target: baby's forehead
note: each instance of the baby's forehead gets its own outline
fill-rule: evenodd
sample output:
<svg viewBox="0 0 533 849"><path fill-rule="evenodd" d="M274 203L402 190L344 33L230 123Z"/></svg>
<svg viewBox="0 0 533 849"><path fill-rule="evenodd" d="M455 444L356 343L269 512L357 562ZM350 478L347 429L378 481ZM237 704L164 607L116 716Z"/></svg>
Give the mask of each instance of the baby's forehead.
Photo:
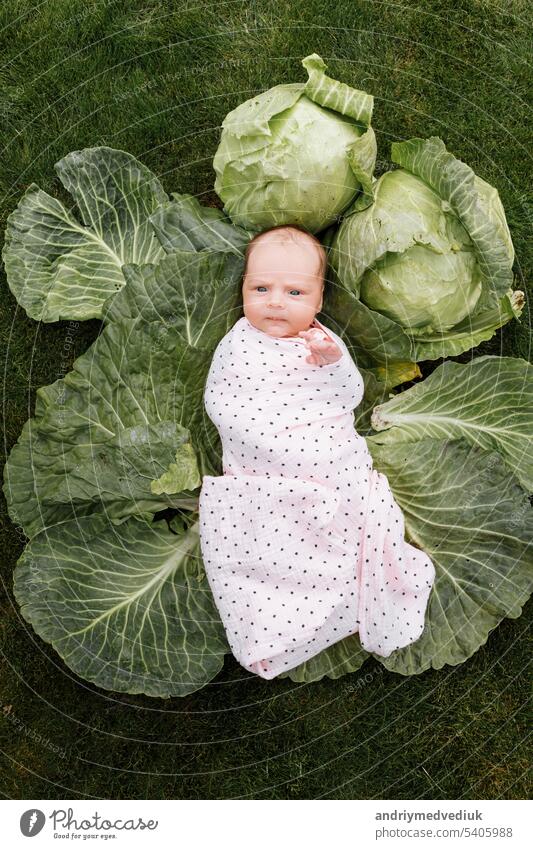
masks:
<svg viewBox="0 0 533 849"><path fill-rule="evenodd" d="M317 262L318 266L317 274L322 266L322 258L320 250L315 241L304 233L297 232L289 234L277 231L266 232L254 240L249 252L246 265L247 271L262 265L265 259L268 263L268 257L286 250L294 251L295 248L302 256Z"/></svg>
<svg viewBox="0 0 533 849"><path fill-rule="evenodd" d="M315 241L303 233L297 232L287 232L275 230L265 232L255 239L251 247L251 252L260 247L266 249L293 248L295 247L307 251L316 250L316 246Z"/></svg>

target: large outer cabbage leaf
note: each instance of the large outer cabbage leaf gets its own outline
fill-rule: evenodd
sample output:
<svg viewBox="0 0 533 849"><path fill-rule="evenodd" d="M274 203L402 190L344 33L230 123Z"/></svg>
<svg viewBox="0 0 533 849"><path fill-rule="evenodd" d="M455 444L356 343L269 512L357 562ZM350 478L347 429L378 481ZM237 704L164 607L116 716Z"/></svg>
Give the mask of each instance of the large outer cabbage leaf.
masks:
<svg viewBox="0 0 533 849"><path fill-rule="evenodd" d="M202 390L210 359L206 353L186 345L180 334L154 323L142 326L131 320L109 324L89 349L75 361L72 371L51 386L38 390L38 394L54 400L50 403L40 402L41 415L28 421L4 468L4 492L11 517L30 538L44 528L68 518L104 510L115 520L133 514L195 504L195 492L201 483L200 472L213 467L209 462L209 446L204 447L202 431ZM151 483L176 464L180 465L182 489L172 495L152 489Z"/></svg>
<svg viewBox="0 0 533 849"><path fill-rule="evenodd" d="M180 534L171 533L165 522L149 523L134 517L116 527L102 514L66 522L42 532L31 541L19 560L14 572L14 592L24 617L42 639L51 644L72 671L104 689L160 697L184 696L201 688L218 674L229 646L202 566L197 526L182 529Z"/></svg>
<svg viewBox="0 0 533 849"><path fill-rule="evenodd" d="M375 134L370 126L373 104L372 96L330 78L324 73L326 65L316 53L301 61L308 73L308 83L280 84L247 100L227 115L222 124L222 137L213 161L216 174L215 190L224 203L224 209L234 223L253 231L258 231L280 224L288 223L302 225L312 232L323 230L351 203L357 192L361 191L362 203L371 203L372 177L377 152Z"/></svg>
<svg viewBox="0 0 533 849"><path fill-rule="evenodd" d="M188 345L206 350L214 350L221 338L242 314L242 299L240 281L243 272L244 260L242 256L228 251L201 251L197 253L179 249L175 249L156 264L126 265L123 269L127 285L103 305L102 316L105 321L118 321L124 319L135 319L144 323L156 321L181 333Z"/></svg>
<svg viewBox="0 0 533 849"><path fill-rule="evenodd" d="M511 290L514 252L502 205L496 190L475 175L472 169L449 153L440 139L430 138L392 144L392 158L402 169L383 174L374 186L374 205L362 208L356 201L348 211L331 243L329 257L336 285L333 292L325 295L325 308L335 317L348 323L350 335L370 360L385 364L399 360L424 360L459 354L492 337L497 329L513 318L520 316L524 301L523 292Z"/></svg>
<svg viewBox="0 0 533 849"><path fill-rule="evenodd" d="M533 492L533 365L520 358L485 355L465 364L448 361L440 365L423 381L398 394L385 403L375 405L371 415L371 427L378 432L370 436L371 445L415 444L421 439L463 438L472 445L477 445L488 451L497 450L527 492Z"/></svg>
<svg viewBox="0 0 533 849"><path fill-rule="evenodd" d="M126 284L121 267L126 263L157 262L165 253L148 219L161 203L168 202L168 196L153 173L129 153L103 146L72 152L56 163L55 168L64 187L72 196L77 206L77 215L32 183L8 219L2 256L9 286L14 296L30 317L45 322L53 322L62 319L83 319L100 318L103 302Z"/></svg>
<svg viewBox="0 0 533 849"><path fill-rule="evenodd" d="M170 253L176 250L189 251L227 251L239 255L243 255L251 234L244 229L233 224L221 210L201 205L195 197L189 194L182 194L173 192L171 201L160 205L150 219L156 233L165 250Z"/></svg>
<svg viewBox="0 0 533 849"><path fill-rule="evenodd" d="M368 437L367 442L376 468L387 476L394 495L404 514L406 538L430 555L436 570L436 579L429 598L424 631L415 643L394 652L387 658L374 655L387 669L404 675L419 674L427 669L462 663L486 642L490 632L506 617L517 619L533 588L532 550L533 514L527 495L498 452L472 446L464 440L419 439L416 444L402 443L378 444Z"/></svg>

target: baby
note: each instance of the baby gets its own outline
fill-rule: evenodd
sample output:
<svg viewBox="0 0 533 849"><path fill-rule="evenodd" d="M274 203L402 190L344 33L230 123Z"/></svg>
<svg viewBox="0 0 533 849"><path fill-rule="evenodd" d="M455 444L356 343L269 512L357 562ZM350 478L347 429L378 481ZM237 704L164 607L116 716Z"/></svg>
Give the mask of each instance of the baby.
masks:
<svg viewBox="0 0 533 849"><path fill-rule="evenodd" d="M242 288L244 314L216 346L204 393L205 410L220 435L223 453L223 475L203 477L199 501L201 550L206 574L232 652L242 666L268 680L299 665L344 639L358 633L361 647L384 657L418 639L423 630L426 604L434 578L434 566L425 553L404 541L404 522L385 475L374 469L365 439L355 431L353 411L363 399L364 381L343 339L315 319L322 306L326 264L325 250L314 236L296 227L280 226L254 237L247 248ZM328 660L340 659L353 642Z"/></svg>
<svg viewBox="0 0 533 849"><path fill-rule="evenodd" d="M317 314L322 309L325 271L327 262L325 250L317 238L298 227L281 225L255 236L247 246L245 269L242 291L244 315L253 326L273 337L303 337L310 352L307 362L319 365L336 362L342 355L340 348L334 341L319 329L311 327Z"/></svg>

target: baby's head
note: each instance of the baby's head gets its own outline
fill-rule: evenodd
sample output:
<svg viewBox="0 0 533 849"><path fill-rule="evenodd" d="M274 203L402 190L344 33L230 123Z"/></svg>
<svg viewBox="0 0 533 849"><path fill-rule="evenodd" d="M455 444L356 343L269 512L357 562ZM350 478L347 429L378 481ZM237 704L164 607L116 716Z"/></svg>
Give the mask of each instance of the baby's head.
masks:
<svg viewBox="0 0 533 849"><path fill-rule="evenodd" d="M252 325L271 336L278 337L296 336L300 330L307 330L322 307L324 280L327 261L325 249L317 238L302 228L291 225L283 225L269 229L253 237L247 246L242 289L244 315Z"/></svg>

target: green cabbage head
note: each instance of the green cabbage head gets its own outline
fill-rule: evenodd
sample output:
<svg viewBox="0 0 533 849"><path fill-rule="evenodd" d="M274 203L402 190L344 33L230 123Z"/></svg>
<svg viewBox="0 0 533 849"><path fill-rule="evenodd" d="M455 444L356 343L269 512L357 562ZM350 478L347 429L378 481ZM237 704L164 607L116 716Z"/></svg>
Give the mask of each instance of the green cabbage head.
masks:
<svg viewBox="0 0 533 849"><path fill-rule="evenodd" d="M374 97L330 78L323 73L326 65L316 53L301 61L310 76L307 82L278 85L244 102L226 116L223 122L221 140L213 161L216 174L215 189L232 221L252 232L287 223L298 224L317 233L332 223L352 202L357 193L361 191L367 205L372 198L372 176L376 155L375 135L370 125Z"/></svg>
<svg viewBox="0 0 533 849"><path fill-rule="evenodd" d="M383 174L374 184L374 203L362 209L357 200L348 211L331 244L330 261L340 287L354 296L350 302L358 316L352 316L352 322L359 323L368 342L367 348L379 362L388 359L428 359L457 354L492 336L497 328L521 312L523 293L511 291L514 251L502 204L497 191L449 153L439 138L392 144L392 160L403 167ZM342 293L337 293L336 300L345 317L347 303L342 307ZM387 337L394 338L394 345L388 345Z"/></svg>

